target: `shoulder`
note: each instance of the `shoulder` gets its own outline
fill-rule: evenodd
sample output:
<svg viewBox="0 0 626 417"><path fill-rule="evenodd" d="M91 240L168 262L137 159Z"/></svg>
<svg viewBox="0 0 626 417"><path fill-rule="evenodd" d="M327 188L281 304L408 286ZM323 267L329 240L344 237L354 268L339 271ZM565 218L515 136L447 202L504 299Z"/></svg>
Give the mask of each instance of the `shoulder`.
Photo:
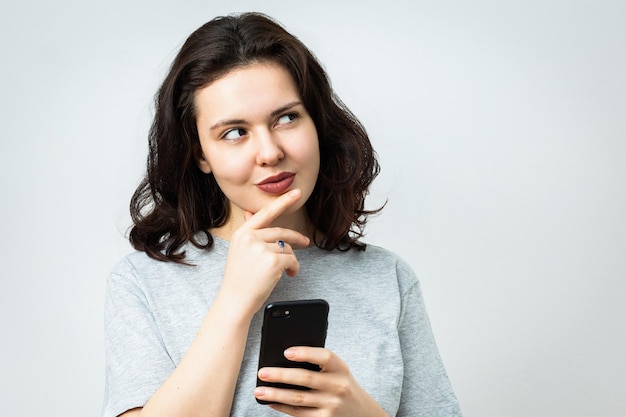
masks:
<svg viewBox="0 0 626 417"><path fill-rule="evenodd" d="M197 275L199 271L208 272L222 268L226 258L227 250L226 243L219 241L209 250L197 248L189 242L181 248L185 251L185 264L157 260L150 257L144 252L134 251L121 259L112 267L110 275L111 279L122 279L130 281L141 287L145 285L151 286L156 282L164 283L171 278L181 282L187 277Z"/></svg>
<svg viewBox="0 0 626 417"><path fill-rule="evenodd" d="M111 274L115 275L126 276L128 277L137 275L137 269L152 268L157 261L147 256L145 252L135 251L128 254L122 258L115 264L111 270Z"/></svg>
<svg viewBox="0 0 626 417"><path fill-rule="evenodd" d="M387 262L400 265L409 266L399 255L394 252L383 247L368 243L364 251L356 252L362 254L366 258L371 260L375 262Z"/></svg>
<svg viewBox="0 0 626 417"><path fill-rule="evenodd" d="M113 267L110 275L111 279L123 279L132 281L138 284L152 276L161 275L166 271L175 267L175 263L159 261L149 257L145 252L136 251L127 255L118 261Z"/></svg>
<svg viewBox="0 0 626 417"><path fill-rule="evenodd" d="M336 250L330 251L319 250L307 253L306 260L315 265L314 268L320 268L322 264L327 268L332 268L336 271L341 271L342 275L363 281L375 281L380 283L385 282L389 284L396 281L399 291L403 294L418 283L418 278L409 263L392 251L373 244L367 244L365 250L359 251L353 249L344 252Z"/></svg>
<svg viewBox="0 0 626 417"><path fill-rule="evenodd" d="M370 267L375 268L381 268L387 270L393 270L398 281L401 291L404 292L419 283L418 277L409 263L397 254L389 250L379 246L368 244L365 251L361 252L362 256L364 262L369 263Z"/></svg>
<svg viewBox="0 0 626 417"><path fill-rule="evenodd" d="M360 257L360 261L368 264L374 267L378 266L383 267L392 267L397 270L398 274L415 276L414 272L409 263L397 254L385 248L371 244L367 244L365 251L355 252Z"/></svg>

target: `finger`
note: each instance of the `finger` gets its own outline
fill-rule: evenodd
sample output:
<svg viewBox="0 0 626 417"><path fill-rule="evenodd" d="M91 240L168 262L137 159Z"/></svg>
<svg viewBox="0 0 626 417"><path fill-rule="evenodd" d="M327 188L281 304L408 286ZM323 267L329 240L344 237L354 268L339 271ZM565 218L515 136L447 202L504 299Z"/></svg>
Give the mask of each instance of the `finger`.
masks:
<svg viewBox="0 0 626 417"><path fill-rule="evenodd" d="M280 239L275 242L277 247L275 247L275 250L280 254L293 254L293 251L290 245L283 240Z"/></svg>
<svg viewBox="0 0 626 417"><path fill-rule="evenodd" d="M271 244L276 244L276 248L280 247L275 243L279 240L286 242L285 253L287 252L287 244L296 246L305 247L310 243L310 239L308 237L297 231L290 229L276 227L274 228L267 228L256 231L256 236L262 240Z"/></svg>
<svg viewBox="0 0 626 417"><path fill-rule="evenodd" d="M263 270L273 271L277 274L273 277L278 280L285 272L288 276L293 277L297 275L300 269L300 264L295 254L290 245L285 244L284 252L281 252L280 246L275 242L267 242L257 241L256 245L261 247L260 259L257 261L257 265Z"/></svg>
<svg viewBox="0 0 626 417"><path fill-rule="evenodd" d="M301 196L301 191L298 189L294 189L280 196L267 205L250 217L247 220L242 227L246 227L252 229L261 229L268 226L286 210L296 202ZM247 217L250 212L244 212L244 218Z"/></svg>
<svg viewBox="0 0 626 417"><path fill-rule="evenodd" d="M305 387L312 389L319 389L326 385L322 382L326 376L317 371L313 371L301 368L288 368L266 367L259 370L258 374L258 378L263 381L268 382L295 385Z"/></svg>
<svg viewBox="0 0 626 417"><path fill-rule="evenodd" d="M301 407L277 403L275 404L270 404L269 407L276 411L290 416L297 417L302 417L315 416L317 412L317 409L313 407Z"/></svg>
<svg viewBox="0 0 626 417"><path fill-rule="evenodd" d="M293 253L288 256L284 258L287 258L287 263L285 267L284 266L284 271L287 275L291 277L295 277L298 273L300 268L300 265Z"/></svg>
<svg viewBox="0 0 626 417"><path fill-rule="evenodd" d="M283 250L277 243L273 242L274 243L268 243L269 247L266 259L269 263L269 267L279 273L275 278L279 279L283 272L284 273L291 277L295 277L298 273L300 269L300 264L295 254L290 245L286 244Z"/></svg>
<svg viewBox="0 0 626 417"><path fill-rule="evenodd" d="M281 407L287 414L294 415L306 415L305 410L319 407L322 405L319 398L319 394L316 391L267 387L258 387L254 391L254 396L258 399L279 404L272 404L272 408L277 407Z"/></svg>
<svg viewBox="0 0 626 417"><path fill-rule="evenodd" d="M288 360L296 362L307 362L318 365L322 371L326 372L346 370L347 366L341 359L330 350L323 348L304 346L298 346L294 347L291 347L284 351L284 355Z"/></svg>

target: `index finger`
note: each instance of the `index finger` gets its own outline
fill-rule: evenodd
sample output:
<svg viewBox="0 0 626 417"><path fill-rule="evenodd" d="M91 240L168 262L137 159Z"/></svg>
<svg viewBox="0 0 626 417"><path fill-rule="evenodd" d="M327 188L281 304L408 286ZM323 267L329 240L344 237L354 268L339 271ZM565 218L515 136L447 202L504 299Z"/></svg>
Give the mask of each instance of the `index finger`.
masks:
<svg viewBox="0 0 626 417"><path fill-rule="evenodd" d="M247 220L242 227L245 227L253 229L259 229L267 227L285 211L299 199L301 195L301 191L298 189L294 189L280 196L269 204L261 209L249 218Z"/></svg>

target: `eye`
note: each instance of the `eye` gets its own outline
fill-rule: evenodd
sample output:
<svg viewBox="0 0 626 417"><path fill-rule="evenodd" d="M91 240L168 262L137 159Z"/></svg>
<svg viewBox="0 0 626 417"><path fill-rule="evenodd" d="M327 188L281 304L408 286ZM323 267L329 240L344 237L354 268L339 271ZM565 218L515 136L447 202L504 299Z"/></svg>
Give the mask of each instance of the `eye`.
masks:
<svg viewBox="0 0 626 417"><path fill-rule="evenodd" d="M298 113L292 112L293 113L288 113L283 115L279 117L276 123L278 125L283 125L291 123L299 117Z"/></svg>
<svg viewBox="0 0 626 417"><path fill-rule="evenodd" d="M222 135L222 139L228 140L235 141L246 135L246 133L245 129L239 128L235 128L227 131Z"/></svg>

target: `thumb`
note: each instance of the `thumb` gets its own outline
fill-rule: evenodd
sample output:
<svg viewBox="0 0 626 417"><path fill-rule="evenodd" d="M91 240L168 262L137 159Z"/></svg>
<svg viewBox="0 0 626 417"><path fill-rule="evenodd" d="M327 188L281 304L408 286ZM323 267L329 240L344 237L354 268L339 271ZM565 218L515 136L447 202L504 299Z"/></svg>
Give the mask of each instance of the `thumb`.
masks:
<svg viewBox="0 0 626 417"><path fill-rule="evenodd" d="M254 216L254 213L250 212L251 211L244 210L244 220L247 221L252 217Z"/></svg>

